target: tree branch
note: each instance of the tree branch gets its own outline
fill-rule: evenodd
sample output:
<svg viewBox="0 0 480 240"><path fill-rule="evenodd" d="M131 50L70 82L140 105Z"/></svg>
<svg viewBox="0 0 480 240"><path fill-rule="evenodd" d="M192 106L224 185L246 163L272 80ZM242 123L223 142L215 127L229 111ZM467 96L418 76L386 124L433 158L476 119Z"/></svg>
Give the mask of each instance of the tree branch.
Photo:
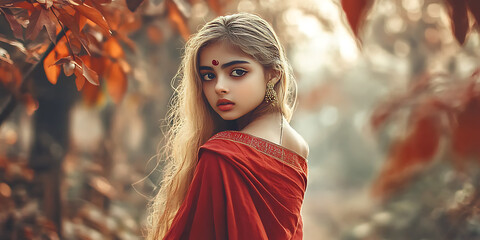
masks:
<svg viewBox="0 0 480 240"><path fill-rule="evenodd" d="M47 49L43 54L40 59L36 64L31 66L22 79L22 82L19 88L19 95L25 91L28 81L31 77L32 73L34 73L39 67L43 66L43 63L45 59L51 51L55 48L56 44L52 42ZM0 113L0 127L2 124L9 116L13 111L17 105L19 100L18 99L18 95L13 92L12 92L7 100L7 104L6 105ZM65 35L65 30L63 29L57 36L55 42L59 42Z"/></svg>

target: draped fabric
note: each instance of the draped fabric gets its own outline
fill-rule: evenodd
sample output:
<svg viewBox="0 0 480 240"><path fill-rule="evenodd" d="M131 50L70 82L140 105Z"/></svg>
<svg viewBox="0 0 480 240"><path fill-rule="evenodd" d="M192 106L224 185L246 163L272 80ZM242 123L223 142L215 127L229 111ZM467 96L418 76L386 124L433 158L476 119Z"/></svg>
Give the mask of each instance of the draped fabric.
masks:
<svg viewBox="0 0 480 240"><path fill-rule="evenodd" d="M230 239L250 240L265 239L281 240L286 239L303 239L303 225L300 213L307 182L307 167L306 160L296 153L272 142L245 133L234 131L225 131L216 134L205 143L199 150L199 158L192 182L190 186L185 199L175 217L171 226L164 239L193 239L197 240Z"/></svg>

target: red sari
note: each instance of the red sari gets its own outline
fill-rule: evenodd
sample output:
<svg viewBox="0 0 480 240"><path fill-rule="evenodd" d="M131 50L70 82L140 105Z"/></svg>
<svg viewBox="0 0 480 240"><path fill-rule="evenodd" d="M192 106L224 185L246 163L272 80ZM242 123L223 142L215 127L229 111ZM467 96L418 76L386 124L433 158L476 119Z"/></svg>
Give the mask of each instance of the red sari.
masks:
<svg viewBox="0 0 480 240"><path fill-rule="evenodd" d="M267 239L279 240L288 239L303 239L303 225L300 213L307 182L307 167L306 160L296 153L272 142L248 134L235 131L225 131L216 134L199 149L199 160L188 193L164 239L193 239L197 240L206 239L244 239L248 240Z"/></svg>

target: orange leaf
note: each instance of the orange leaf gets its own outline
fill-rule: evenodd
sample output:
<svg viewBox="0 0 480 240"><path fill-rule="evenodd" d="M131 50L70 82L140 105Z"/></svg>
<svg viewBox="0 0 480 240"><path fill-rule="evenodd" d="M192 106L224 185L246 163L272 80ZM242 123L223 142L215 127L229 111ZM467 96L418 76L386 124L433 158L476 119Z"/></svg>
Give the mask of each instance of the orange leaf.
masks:
<svg viewBox="0 0 480 240"><path fill-rule="evenodd" d="M109 56L115 59L122 58L124 57L124 53L123 49L118 42L116 38L112 37L110 38L109 38L107 42L106 41L104 46Z"/></svg>
<svg viewBox="0 0 480 240"><path fill-rule="evenodd" d="M77 23L78 23L79 29L82 30L86 24L87 20L88 19L84 16L80 14L78 13L80 12L76 12L74 18L75 18Z"/></svg>
<svg viewBox="0 0 480 240"><path fill-rule="evenodd" d="M59 58L68 56L69 54L68 46L65 38L61 38L63 39L59 41L55 47L55 51L57 52L57 57L59 57Z"/></svg>
<svg viewBox="0 0 480 240"><path fill-rule="evenodd" d="M119 103L122 99L127 89L127 79L126 75L123 71L122 66L118 63L112 63L109 68L106 78L107 84L107 90L109 94L113 99L114 103Z"/></svg>
<svg viewBox="0 0 480 240"><path fill-rule="evenodd" d="M102 95L101 88L97 86L95 86L87 82L86 82L83 87L82 94L83 94L83 98L87 105L91 106L98 102L101 98Z"/></svg>
<svg viewBox="0 0 480 240"><path fill-rule="evenodd" d="M185 40L189 38L190 34L190 31L187 24L186 19L175 2L172 0L165 0L165 4L167 5L169 19L174 23L177 29Z"/></svg>
<svg viewBox="0 0 480 240"><path fill-rule="evenodd" d="M75 75L76 77L75 81L78 92L79 91L82 89L85 83L85 78L82 74L82 71L81 71L76 68L75 71Z"/></svg>
<svg viewBox="0 0 480 240"><path fill-rule="evenodd" d="M463 44L470 29L467 9L467 5L466 0L447 0L446 2L448 7L451 23L452 30L455 37L460 44Z"/></svg>
<svg viewBox="0 0 480 240"><path fill-rule="evenodd" d="M101 13L101 12L94 8L87 5L74 5L73 7L83 15L90 20L95 23L100 27L109 35L111 35L110 28L104 17Z"/></svg>
<svg viewBox="0 0 480 240"><path fill-rule="evenodd" d="M358 37L358 33L361 26L361 24L364 20L366 16L366 14L371 5L371 0L343 0L341 1L342 7L346 15L348 22L350 25L355 35Z"/></svg>
<svg viewBox="0 0 480 240"><path fill-rule="evenodd" d="M44 61L44 70L46 74L48 81L55 85L56 84L61 71L61 67L57 65L54 65L56 61L56 52L57 51L53 50L47 56Z"/></svg>
<svg viewBox="0 0 480 240"><path fill-rule="evenodd" d="M110 60L106 57L94 57L88 56L88 58L87 60L87 56L83 56L81 57L80 57L88 67L89 67L98 74L98 75L103 76L105 71L105 67L109 65Z"/></svg>

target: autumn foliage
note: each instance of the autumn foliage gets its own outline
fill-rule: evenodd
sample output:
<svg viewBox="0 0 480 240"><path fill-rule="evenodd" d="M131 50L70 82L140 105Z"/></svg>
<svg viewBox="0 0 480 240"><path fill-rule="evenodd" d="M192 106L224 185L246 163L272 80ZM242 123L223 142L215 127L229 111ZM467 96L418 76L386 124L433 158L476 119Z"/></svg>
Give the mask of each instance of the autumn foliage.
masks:
<svg viewBox="0 0 480 240"><path fill-rule="evenodd" d="M466 38L471 31L473 26L480 30L480 2L476 0L443 0L448 10L452 31L455 37L460 44L464 43ZM342 0L341 3L343 9L346 15L347 20L352 29L355 36L359 37L359 29L361 29L364 23L365 18L375 1L376 0ZM474 17L473 22L470 22L469 13L471 13Z"/></svg>
<svg viewBox="0 0 480 240"><path fill-rule="evenodd" d="M480 160L480 114L480 90L478 70L466 81L458 81L453 84L444 83L440 84L433 81L437 77L446 77L444 76L427 76L417 82L405 95L396 97L381 104L377 108L372 115L371 122L375 130L383 126L402 110L408 109L408 123L404 133L392 143L387 161L374 185L374 193L378 195L388 195L405 186L415 175L420 173L433 160L439 149L440 142L445 139L453 155L451 159L454 166L460 171L469 165L468 160L472 159L476 161Z"/></svg>
<svg viewBox="0 0 480 240"><path fill-rule="evenodd" d="M75 82L78 90L83 89L86 85L99 86L102 82L106 82L106 88L113 101L119 103L127 89L127 75L131 69L130 65L126 62L124 49L120 44L124 44L134 49L134 44L127 35L138 28L140 24L139 18L131 12L123 11L127 7L117 1L105 0L88 0L84 1L74 0L54 0L23 1L17 0L7 1L0 1L0 12L5 18L10 26L15 40L2 37L1 41L25 51L27 59L33 59L32 65L42 64L48 80L53 84L57 83L62 70L66 76L75 76ZM2 74L0 80L15 95L19 95L25 89L19 89L21 84L29 79L31 73L23 74L19 73L16 64L5 49L2 58L1 71L14 73L7 76ZM101 88L88 87L90 91L84 91L85 99L91 103L95 102L101 93ZM42 41L40 35L44 28L52 47L47 49L48 42ZM135 10L142 1L127 1L130 10ZM31 42L37 42L39 47L33 52L29 47Z"/></svg>
<svg viewBox="0 0 480 240"><path fill-rule="evenodd" d="M388 197L402 189L416 176L420 174L432 163L440 149L440 145L444 142L451 155L451 160L456 169L462 171L472 162L480 163L480 70L478 69L467 79L454 79L454 77L433 73L424 75L412 81L407 91L381 103L374 111L371 118L371 124L374 130L379 130L401 114L406 112L408 116L405 128L392 143L385 163L378 177L373 184L373 194L382 197ZM449 13L451 23L452 33L460 44L463 44L474 26L478 29L480 21L480 5L478 0L446 0L445 5ZM364 23L365 18L374 2L370 0L361 1L343 0L342 5L348 21L356 37L360 37L359 31ZM469 13L473 15L473 23L470 22Z"/></svg>

